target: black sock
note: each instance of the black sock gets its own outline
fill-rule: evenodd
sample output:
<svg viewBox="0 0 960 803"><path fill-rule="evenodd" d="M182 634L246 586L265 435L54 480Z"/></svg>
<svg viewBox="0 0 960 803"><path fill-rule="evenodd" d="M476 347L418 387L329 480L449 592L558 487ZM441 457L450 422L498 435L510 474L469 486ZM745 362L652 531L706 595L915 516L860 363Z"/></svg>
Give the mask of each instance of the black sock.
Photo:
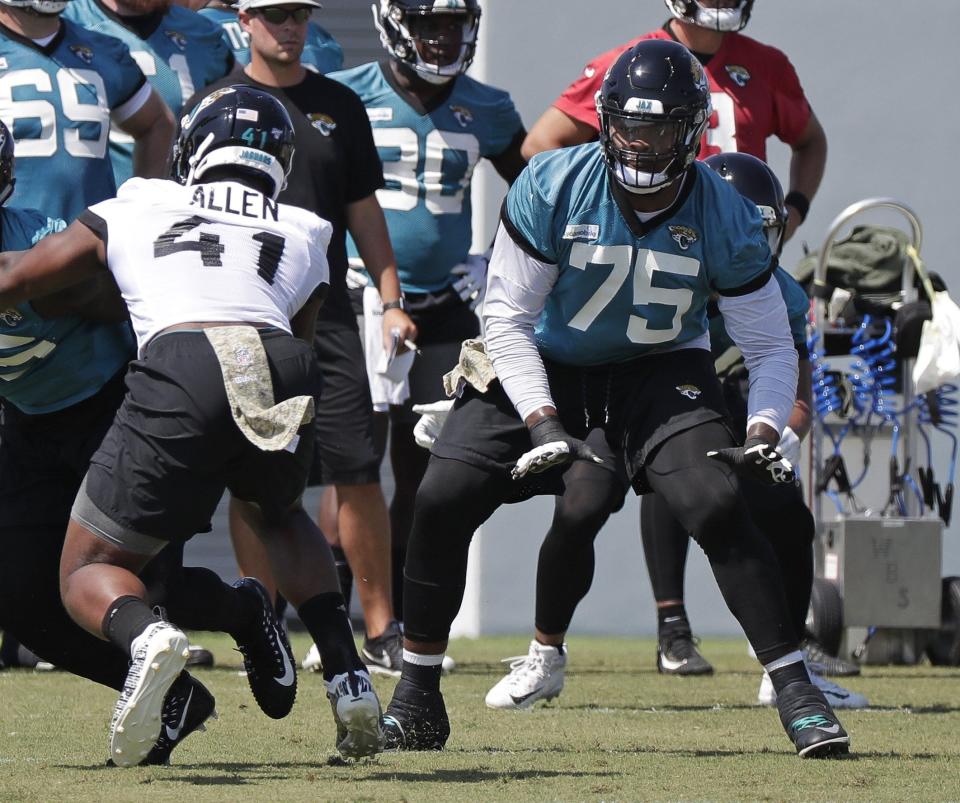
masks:
<svg viewBox="0 0 960 803"><path fill-rule="evenodd" d="M260 607L258 598L251 594L244 594L226 583L213 571L202 567L188 567L182 569L175 584L170 586L166 595L166 606L169 617L181 626L192 630L217 631L228 633L235 641L243 638L252 628L259 625Z"/></svg>
<svg viewBox="0 0 960 803"><path fill-rule="evenodd" d="M357 652L349 619L347 615L343 597L339 592L328 592L314 596L298 608L299 617L314 640L321 658L323 678L328 681L337 675L346 672L365 668Z"/></svg>
<svg viewBox="0 0 960 803"><path fill-rule="evenodd" d="M349 619L349 614L353 583L353 575L344 551L340 545L331 547L335 562L336 569L341 590L345 604L346 611Z"/></svg>
<svg viewBox="0 0 960 803"><path fill-rule="evenodd" d="M161 620L143 600L136 596L129 595L120 597L114 601L103 618L101 630L108 640L126 653L131 655L131 647L133 640L139 636L151 625Z"/></svg>
<svg viewBox="0 0 960 803"><path fill-rule="evenodd" d="M658 627L658 635L660 638L680 632L690 632L690 627L685 608L685 604L681 603L666 605L657 607Z"/></svg>
<svg viewBox="0 0 960 803"><path fill-rule="evenodd" d="M442 671L442 655L440 656L417 656L428 660L439 659L435 664L426 665L409 661L405 656L402 667L402 679L412 684L422 691L439 691Z"/></svg>

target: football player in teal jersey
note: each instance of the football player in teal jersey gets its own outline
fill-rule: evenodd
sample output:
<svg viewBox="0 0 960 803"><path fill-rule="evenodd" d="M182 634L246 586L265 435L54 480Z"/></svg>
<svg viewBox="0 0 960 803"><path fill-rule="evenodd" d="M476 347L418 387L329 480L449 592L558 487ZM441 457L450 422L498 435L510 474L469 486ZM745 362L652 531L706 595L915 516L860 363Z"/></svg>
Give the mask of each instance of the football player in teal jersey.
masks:
<svg viewBox="0 0 960 803"><path fill-rule="evenodd" d="M85 632L69 618L60 600L58 568L71 507L91 457L111 423L125 393L123 377L135 350L132 335L126 322L95 322L79 315L118 318L126 311L97 299L114 298L112 293L101 294L98 282L52 296L0 310L0 540L4 557L0 565L0 626L6 638L20 642L47 663L120 691L128 671L128 658L107 643ZM34 210L3 206L14 190L13 141L6 126L0 121L0 251L24 251L49 234L64 229L65 223ZM174 747L202 724L214 711L214 699L205 687L184 671L168 695L163 718L176 736L162 735L144 763L166 764Z"/></svg>
<svg viewBox="0 0 960 803"><path fill-rule="evenodd" d="M60 16L68 4L66 0L0 0L0 114L18 143L17 206L41 209L48 215L71 221L89 205L114 196L116 189L107 143L111 122L134 138L134 173L144 176L162 176L174 130L173 116L132 59L126 46L117 40L88 30Z"/></svg>
<svg viewBox="0 0 960 803"><path fill-rule="evenodd" d="M250 64L249 34L243 29L238 20L236 2L216 0L186 0L185 4L221 26L224 39L232 51L237 62L242 65ZM315 22L311 20L308 24L307 36L301 56L301 64L309 70L324 75L342 68L344 59L342 47L331 34Z"/></svg>
<svg viewBox="0 0 960 803"><path fill-rule="evenodd" d="M416 445L413 432L419 416L411 408L442 397L442 376L456 363L462 341L480 334L475 312L485 282L486 258L469 254L472 238L471 180L479 160L487 158L505 181L511 184L526 164L519 151L526 132L509 94L466 75L474 55L481 13L477 0L436 3L423 0L379 0L372 10L388 58L330 75L350 87L364 102L384 168L386 186L376 193L386 218L397 260L405 306L418 328L418 353L408 374L409 398L402 404L390 403L390 455L396 486L390 508L391 522L394 606L398 616L402 609L402 574L416 491L426 469L428 454ZM351 259L359 258L352 240L348 244Z"/></svg>
<svg viewBox="0 0 960 803"><path fill-rule="evenodd" d="M147 79L176 117L187 99L207 85L229 73L233 67L234 59L217 26L188 9L172 5L171 0L71 0L63 16L92 31L114 37L124 43ZM110 133L109 149L117 188L133 175L133 138L114 126Z"/></svg>
<svg viewBox="0 0 960 803"><path fill-rule="evenodd" d="M846 754L850 739L806 671L772 547L753 523L740 489L741 474L768 485L795 482L792 468L775 449L796 397L798 359L758 208L694 158L710 115L709 89L701 64L677 42L646 40L625 51L612 66L597 97L600 142L536 155L508 193L493 253L483 314L486 345L497 380L468 376L436 443L418 494L405 571L403 670L384 719L389 745L401 749L441 749L451 729L439 688L441 660L464 589L468 547L474 531L503 503L542 493L559 495L556 517L590 516L594 533L628 490L658 493L706 554L726 602L742 626L775 687L781 723L801 757ZM751 372L746 440L735 439L709 349L707 305L715 293L727 328ZM592 542L580 558L593 561Z"/></svg>

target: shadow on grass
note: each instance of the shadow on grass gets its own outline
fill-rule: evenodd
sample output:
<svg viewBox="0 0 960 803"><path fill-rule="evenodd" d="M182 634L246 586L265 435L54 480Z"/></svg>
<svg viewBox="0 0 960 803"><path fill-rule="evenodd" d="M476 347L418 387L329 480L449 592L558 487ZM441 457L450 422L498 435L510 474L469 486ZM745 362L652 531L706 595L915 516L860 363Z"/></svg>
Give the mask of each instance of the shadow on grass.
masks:
<svg viewBox="0 0 960 803"><path fill-rule="evenodd" d="M562 710L610 712L659 713L701 712L716 711L760 711L771 710L764 706L753 704L740 704L718 703L695 705L679 705L675 704L655 705L608 705L593 703L585 704L563 705Z"/></svg>

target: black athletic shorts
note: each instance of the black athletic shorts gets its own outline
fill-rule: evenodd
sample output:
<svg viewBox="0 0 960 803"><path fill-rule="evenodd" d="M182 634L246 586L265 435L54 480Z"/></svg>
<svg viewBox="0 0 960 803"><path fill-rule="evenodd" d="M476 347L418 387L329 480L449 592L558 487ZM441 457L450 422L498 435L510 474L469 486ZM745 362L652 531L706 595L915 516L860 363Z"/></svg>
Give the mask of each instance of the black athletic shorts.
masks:
<svg viewBox="0 0 960 803"><path fill-rule="evenodd" d="M318 322L314 347L323 382L323 391L317 407L314 431L316 447L309 480L309 485L362 485L380 482L380 466L385 450L385 430L375 422L362 345L357 326L338 321L325 320Z"/></svg>
<svg viewBox="0 0 960 803"><path fill-rule="evenodd" d="M25 414L9 403L4 403L0 417L0 528L18 528L22 534L33 528L43 529L59 528L62 541L75 496L93 455L111 424L124 395L124 368L92 396L63 410L44 414Z"/></svg>
<svg viewBox="0 0 960 803"><path fill-rule="evenodd" d="M226 487L237 498L254 502L269 510L285 509L294 504L303 492L314 450L309 423L301 429L293 450L267 452L249 442L233 419L216 356L203 331L178 331L158 336L147 345L141 358L131 363L126 380L127 392L113 424L93 458L72 515L106 540L144 554L153 554L168 541L187 541L194 533L209 531L211 517ZM318 396L320 379L310 345L278 330L266 330L260 335L268 360L276 402L300 395Z"/></svg>
<svg viewBox="0 0 960 803"><path fill-rule="evenodd" d="M409 376L410 397L403 405L390 407L391 419L413 425L419 420L419 414L412 412L412 405L432 403L446 398L442 378L458 364L462 341L480 336L480 327L478 317L451 287L438 292L421 294L415 293L405 294L406 310L418 328L417 344L420 350L413 363Z"/></svg>
<svg viewBox="0 0 960 803"><path fill-rule="evenodd" d="M551 391L564 427L572 435L587 441L626 487L632 486L638 494L647 492L643 469L652 452L672 436L709 421L728 419L710 353L700 349L686 349L666 354L648 356L628 362L592 367L575 367L544 360ZM454 406L431 452L438 457L455 459L494 471L508 473L521 455L532 447L528 432L499 383L494 383L484 395L468 386ZM517 483L524 489L514 501L536 494L562 493L562 474L566 466Z"/></svg>

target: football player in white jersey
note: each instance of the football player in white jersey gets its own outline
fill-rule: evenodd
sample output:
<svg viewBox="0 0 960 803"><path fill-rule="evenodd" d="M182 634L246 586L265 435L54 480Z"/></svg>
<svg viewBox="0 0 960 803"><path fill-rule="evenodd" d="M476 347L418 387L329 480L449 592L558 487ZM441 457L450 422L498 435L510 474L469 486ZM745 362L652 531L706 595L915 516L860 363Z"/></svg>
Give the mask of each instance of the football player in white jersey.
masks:
<svg viewBox="0 0 960 803"><path fill-rule="evenodd" d="M126 398L88 471L72 511L61 562L61 589L65 608L79 625L131 655L131 667L110 728L110 758L121 767L139 764L158 739L163 696L179 675L188 656L186 635L150 610L137 572L166 545L205 531L224 489L254 504L273 571L285 596L294 605L320 649L337 728L336 744L343 756L358 757L378 752L382 743L380 706L354 644L330 550L299 502L310 466L313 439L307 436L320 381L308 340L328 283L327 247L332 226L311 212L276 202L290 169L294 150L293 126L283 106L266 93L248 86L229 86L212 93L183 118L173 157L175 181L132 179L121 188L117 198L95 205L44 247L0 255L0 304L8 305L58 290L109 269L126 303L138 340L138 358L129 367ZM258 580L241 579L232 632L243 652L249 684L260 707L273 719L287 715L296 695L295 663L283 629L278 626Z"/></svg>

